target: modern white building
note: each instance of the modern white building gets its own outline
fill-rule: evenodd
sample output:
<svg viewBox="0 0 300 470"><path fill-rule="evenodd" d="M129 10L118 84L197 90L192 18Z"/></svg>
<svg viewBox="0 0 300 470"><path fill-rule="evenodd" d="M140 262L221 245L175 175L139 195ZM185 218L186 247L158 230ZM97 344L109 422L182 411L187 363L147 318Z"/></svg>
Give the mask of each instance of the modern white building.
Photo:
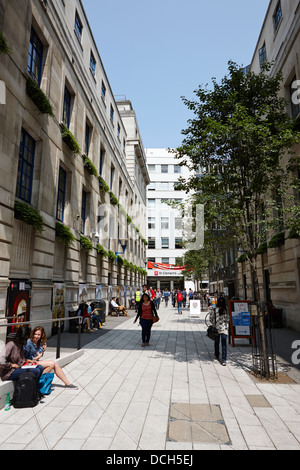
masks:
<svg viewBox="0 0 300 470"><path fill-rule="evenodd" d="M167 201L182 202L186 211L188 209L187 196L185 192L176 190L176 184L180 176L187 177L189 173L188 167L180 166L174 154L165 149L146 149L146 158L151 182L147 189L148 221L147 235L148 245L147 251L148 267L148 285L163 290L166 288L170 289L177 288L190 287L194 290L194 282L184 282L181 269L176 269L182 265L182 259L184 252L182 247L183 235L183 220L182 211L169 206Z"/></svg>

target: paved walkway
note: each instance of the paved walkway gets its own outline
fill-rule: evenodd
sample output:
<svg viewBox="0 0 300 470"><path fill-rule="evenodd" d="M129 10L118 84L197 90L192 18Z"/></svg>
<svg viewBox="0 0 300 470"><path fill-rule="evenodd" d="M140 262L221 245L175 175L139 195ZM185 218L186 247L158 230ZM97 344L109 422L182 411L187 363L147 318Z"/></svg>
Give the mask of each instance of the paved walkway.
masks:
<svg viewBox="0 0 300 470"><path fill-rule="evenodd" d="M230 346L227 367L223 366L213 358L213 343L206 337L205 314L199 319L189 319L187 311L180 317L174 308L162 306L160 310L160 323L153 325L151 347L141 348L141 331L138 324L133 324L134 313L113 329L83 347L84 354L64 368L68 377L79 386L79 390L66 390L55 377L52 394L45 398L33 409L13 409L0 411L0 449L54 450L101 450L119 451L132 450L181 450L268 449L300 449L300 383L273 384L254 382L246 368L251 365L251 349L248 345ZM300 377L297 370L294 378Z"/></svg>

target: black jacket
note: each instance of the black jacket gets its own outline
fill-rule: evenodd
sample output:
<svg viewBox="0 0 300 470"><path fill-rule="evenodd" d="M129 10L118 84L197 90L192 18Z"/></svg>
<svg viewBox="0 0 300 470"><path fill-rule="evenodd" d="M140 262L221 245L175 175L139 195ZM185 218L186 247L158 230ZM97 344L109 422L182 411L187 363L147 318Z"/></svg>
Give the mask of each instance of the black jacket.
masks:
<svg viewBox="0 0 300 470"><path fill-rule="evenodd" d="M155 305L153 301L150 301L152 314L156 316L157 317L158 317ZM135 320L137 320L140 316L141 318L142 312L142 306L143 302L140 302L139 305L137 315Z"/></svg>

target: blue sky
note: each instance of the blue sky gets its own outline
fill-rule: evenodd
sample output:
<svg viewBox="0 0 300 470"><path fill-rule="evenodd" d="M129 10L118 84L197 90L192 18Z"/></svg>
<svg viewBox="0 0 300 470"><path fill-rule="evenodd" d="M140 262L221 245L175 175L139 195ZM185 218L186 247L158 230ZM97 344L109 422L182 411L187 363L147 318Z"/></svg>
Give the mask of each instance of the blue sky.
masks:
<svg viewBox="0 0 300 470"><path fill-rule="evenodd" d="M247 66L251 61L270 0L153 0L149 1L133 0L111 0L104 2L100 0L82 0L99 52L113 92L117 99L125 97L131 101L136 112L143 143L145 148L158 148L179 147L183 139L181 131L187 127L187 120L192 116L181 100L181 96L193 99L193 92L200 85L211 85L211 78L216 77L218 81L227 73L228 60L232 60L240 65Z"/></svg>

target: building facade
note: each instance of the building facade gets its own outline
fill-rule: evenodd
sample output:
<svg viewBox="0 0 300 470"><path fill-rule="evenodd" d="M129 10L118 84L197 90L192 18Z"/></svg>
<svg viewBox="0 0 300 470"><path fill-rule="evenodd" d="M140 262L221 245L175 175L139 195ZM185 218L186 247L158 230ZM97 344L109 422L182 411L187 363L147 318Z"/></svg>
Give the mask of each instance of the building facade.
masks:
<svg viewBox="0 0 300 470"><path fill-rule="evenodd" d="M183 211L188 211L188 207L187 196L185 192L177 190L176 185L180 176L187 177L189 170L184 166L180 166L178 161L172 153L165 149L146 149L146 155L149 175L151 181L147 189L148 213L148 222L147 235L148 245L147 249L148 271L148 285L162 290L167 289L190 287L194 290L194 282L184 281L181 268L183 259L184 251L182 244L184 235L183 230L183 214L182 210L168 205L169 201L182 204Z"/></svg>
<svg viewBox="0 0 300 470"><path fill-rule="evenodd" d="M0 106L0 146L1 164L0 185L0 257L0 318L14 317L13 321L49 319L64 316L77 309L80 302L88 302L98 297L108 300L114 293L124 302L145 279L146 239L146 187L149 182L145 153L135 113L129 101L116 102L91 30L80 0L53 0L49 2L37 0L0 0L0 27L9 47L9 53L0 54L0 82L5 88ZM0 340L5 341L5 329L0 327ZM46 329L51 332L50 323Z"/></svg>
<svg viewBox="0 0 300 470"><path fill-rule="evenodd" d="M269 74L274 75L281 70L283 79L280 95L286 99L287 105L286 111L294 118L300 117L300 95L299 91L300 79L300 0L271 0L267 11L250 66L246 69L252 72L259 73L263 64L267 61L272 64ZM299 238L291 235L290 231L286 230L282 237L282 244L274 248L268 248L265 253L259 255L260 267L259 283L261 292L261 297L266 302L272 301L277 309L282 309L284 326L300 331L300 243ZM235 260L227 256L230 262L227 266L231 269L230 273L223 270L220 282L214 282L219 286L219 290L232 286L231 294L243 299L253 300L254 296L250 268L248 262L235 263L242 253L236 252ZM293 149L296 155L300 156L300 144ZM270 233L266 241L268 244L271 238L275 233ZM293 189L285 187L286 195ZM287 198L283 197L282 204L286 205ZM295 194L296 199L300 202L299 194ZM295 177L300 178L299 172Z"/></svg>

